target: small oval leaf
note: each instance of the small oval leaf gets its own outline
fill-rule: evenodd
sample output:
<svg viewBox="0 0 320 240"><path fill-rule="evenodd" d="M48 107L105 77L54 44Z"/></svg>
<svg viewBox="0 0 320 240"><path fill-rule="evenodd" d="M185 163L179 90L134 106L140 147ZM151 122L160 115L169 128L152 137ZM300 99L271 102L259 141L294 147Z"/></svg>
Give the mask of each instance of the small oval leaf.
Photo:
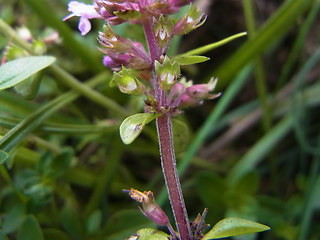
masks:
<svg viewBox="0 0 320 240"><path fill-rule="evenodd" d="M60 213L60 221L64 229L71 235L75 238L78 239L81 237L79 236L83 236L83 226L79 214L76 210L74 206L69 204L66 204L63 208Z"/></svg>
<svg viewBox="0 0 320 240"><path fill-rule="evenodd" d="M73 240L73 238L65 233L59 229L49 228L45 228L43 231L44 236L45 240Z"/></svg>
<svg viewBox="0 0 320 240"><path fill-rule="evenodd" d="M44 240L44 236L43 235L42 230L37 220L33 215L29 215L25 220L22 225L18 232L17 240Z"/></svg>
<svg viewBox="0 0 320 240"><path fill-rule="evenodd" d="M170 236L167 234L161 231L154 229L149 228L146 228L138 230L134 235L133 235L128 238L128 240L168 240Z"/></svg>
<svg viewBox="0 0 320 240"><path fill-rule="evenodd" d="M188 146L189 140L189 131L188 127L185 123L181 121L176 119L172 119L172 124L174 148L177 154L182 152L185 151L186 147Z"/></svg>
<svg viewBox="0 0 320 240"><path fill-rule="evenodd" d="M200 63L210 60L210 58L203 56L179 56L175 58L177 62L181 65L188 65Z"/></svg>
<svg viewBox="0 0 320 240"><path fill-rule="evenodd" d="M0 67L0 90L2 90L11 87L28 78L39 71L47 67L52 64L55 60L55 58L51 56L31 56L29 57L25 57L10 61L6 63Z"/></svg>
<svg viewBox="0 0 320 240"><path fill-rule="evenodd" d="M259 223L235 217L230 217L222 220L217 223L202 239L203 240L215 239L241 235L259 232L265 231L270 229L271 228L267 226Z"/></svg>
<svg viewBox="0 0 320 240"><path fill-rule="evenodd" d="M145 125L147 124L157 117L161 115L158 114L150 113L140 113L128 117L124 120L120 126L120 136L123 142L123 143L128 144L132 143L139 135L142 131Z"/></svg>

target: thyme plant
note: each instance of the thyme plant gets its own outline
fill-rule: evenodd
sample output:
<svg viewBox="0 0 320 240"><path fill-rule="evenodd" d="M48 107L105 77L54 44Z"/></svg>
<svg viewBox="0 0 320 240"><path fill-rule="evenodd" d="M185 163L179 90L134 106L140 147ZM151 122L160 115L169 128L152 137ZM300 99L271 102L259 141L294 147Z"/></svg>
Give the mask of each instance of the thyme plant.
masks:
<svg viewBox="0 0 320 240"><path fill-rule="evenodd" d="M76 16L80 18L78 27L82 35L86 35L91 29L90 19L100 19L106 22L103 31L99 33L98 40L101 45L101 50L105 55L103 61L104 65L115 72L110 86L118 86L119 90L126 94L137 96L144 96L144 112L130 116L124 120L120 127L120 134L124 144L130 144L141 132L146 124L155 119L157 128L162 170L178 232L173 229L167 216L154 200L153 193L149 191L141 192L134 189L126 190L131 197L142 204L141 212L160 226L167 226L172 236L162 235L155 231L143 230L129 239L137 239L153 235L152 239L192 240L217 238L267 230L267 226L241 219L232 218L223 220L207 234L203 235L203 231L207 226L204 220L206 214L206 210L190 224L177 171L173 141L172 124L172 116L180 114L184 108L201 105L203 100L217 98L221 94L212 94L218 80L212 78L207 84L196 84L181 77L181 65L200 63L209 59L202 56L174 57L168 56L167 52L175 35L184 35L201 26L205 22L206 16L191 2L195 0L115 0L111 1L99 0L94 0L92 4L86 4L76 1L69 2L68 9L71 13L64 20ZM113 31L111 25L117 25L125 22L142 25L148 47L148 52L141 42L137 42L124 38ZM181 7L189 4L189 11L181 18L177 20L170 16L179 11Z"/></svg>
<svg viewBox="0 0 320 240"><path fill-rule="evenodd" d="M169 240L204 240L228 237L268 230L269 227L258 223L234 217L226 218L217 223L211 230L207 231L208 226L205 222L206 209L191 222L188 216L177 171L173 140L172 117L182 113L185 108L201 105L204 100L218 98L221 94L213 92L218 80L213 78L206 84L195 84L181 76L181 66L199 63L209 60L209 58L192 54L169 57L167 53L174 36L185 35L204 24L206 17L191 0L94 0L92 4L87 4L76 1L69 2L69 8L70 14L63 19L66 20L72 17L80 17L78 27L82 35L86 35L91 29L90 19L99 19L105 22L103 30L98 36L101 51L105 54L103 64L114 71L110 85L118 87L121 92L135 96L144 96L144 112L135 114L125 118L120 127L120 135L123 142L128 145L135 140L150 121L156 120L161 160L161 165L175 221L176 230L172 226L166 214L155 201L152 191L125 190L131 198L141 203L141 212L159 226L166 226L171 235L154 229L141 229L127 239L133 240L142 239ZM21 44L28 52L27 57L3 64L0 71L2 77L1 90L14 86L35 74L55 61L54 57L33 57L28 54L39 55L43 53L30 48L28 44L21 40ZM125 22L142 25L144 32L148 50L144 47L143 43L130 40L119 35L113 30L112 25L117 25ZM28 131L19 131L20 124L11 133L1 138L0 163L5 162L9 157L9 153L14 146L10 139L15 134L20 140L26 135ZM62 103L58 101L53 103L40 110L24 122L30 123L29 132L36 127L32 125L33 118L45 111L51 114ZM178 12L185 5L190 5L187 13L179 19L175 19L172 15ZM1 21L1 28L10 33L10 29ZM75 95L71 95L67 98L74 99ZM2 173L6 173L5 168L1 168ZM53 66L57 72L58 67ZM62 173L55 173L57 176ZM66 79L70 79L67 75Z"/></svg>

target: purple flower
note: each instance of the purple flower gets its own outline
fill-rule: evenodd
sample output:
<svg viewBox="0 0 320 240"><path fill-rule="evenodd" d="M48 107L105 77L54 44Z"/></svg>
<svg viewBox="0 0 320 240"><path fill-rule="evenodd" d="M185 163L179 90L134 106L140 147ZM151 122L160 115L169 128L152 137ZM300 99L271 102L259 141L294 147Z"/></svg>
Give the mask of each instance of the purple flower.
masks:
<svg viewBox="0 0 320 240"><path fill-rule="evenodd" d="M77 1L70 1L68 5L68 11L73 12L67 16L63 19L64 21L70 18L75 16L79 16L80 18L79 22L78 27L82 35L86 35L91 29L91 24L89 20L94 18L103 19L103 18L96 10L97 7L94 3L93 5L81 3Z"/></svg>
<svg viewBox="0 0 320 240"><path fill-rule="evenodd" d="M71 13L62 20L66 20L72 17L76 16L80 17L79 23L78 27L82 35L86 35L90 31L91 27L89 19L97 18L98 19L104 19L108 24L113 25L117 25L127 21L131 21L133 23L140 23L145 19L167 14L172 14L177 12L181 6L188 4L195 0L108 0L94 0L94 4L86 4L76 1L70 1L68 5L68 9Z"/></svg>

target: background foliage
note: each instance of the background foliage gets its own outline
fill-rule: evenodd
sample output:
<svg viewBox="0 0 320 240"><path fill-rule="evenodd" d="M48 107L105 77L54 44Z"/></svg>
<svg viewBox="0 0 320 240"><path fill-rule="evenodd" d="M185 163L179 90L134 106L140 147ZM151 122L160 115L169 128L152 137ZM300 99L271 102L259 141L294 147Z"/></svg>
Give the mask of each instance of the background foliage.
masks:
<svg viewBox="0 0 320 240"><path fill-rule="evenodd" d="M207 102L201 107L187 110L184 115L177 117L186 124L175 124L175 140L178 162L187 206L191 219L208 206L207 222L213 224L225 216L236 216L258 221L270 226L273 230L245 239L319 239L320 176L319 119L318 108L320 101L319 66L320 56L319 9L320 1L314 0L254 0L239 0L211 1L201 0L200 4L208 15L206 24L182 39L176 39L169 54L178 54L217 41L239 32L248 31L248 36L234 41L220 48L204 53L211 61L183 69L186 76L196 82L206 82L212 75L219 78L218 88L223 94L219 100ZM67 0L0 0L0 42L2 63L12 57L30 55L50 55L56 57L55 63L29 80L0 92L0 160L0 187L0 239L124 239L140 228L153 225L137 209L136 204L121 190L131 188L153 191L159 204L169 213L169 208L162 178L155 127L152 123L133 144L126 146L120 140L118 129L122 120L130 114L143 111L143 100L126 96L108 85L113 73L103 67L101 61L102 55L97 49L96 34L102 27L100 22L94 22L94 31L82 38L77 30L77 18L64 23L60 20L67 14ZM124 24L117 27L117 32L133 39L143 39L142 29ZM26 26L32 32L32 39L21 41L14 30ZM59 39L50 39L57 31Z"/></svg>

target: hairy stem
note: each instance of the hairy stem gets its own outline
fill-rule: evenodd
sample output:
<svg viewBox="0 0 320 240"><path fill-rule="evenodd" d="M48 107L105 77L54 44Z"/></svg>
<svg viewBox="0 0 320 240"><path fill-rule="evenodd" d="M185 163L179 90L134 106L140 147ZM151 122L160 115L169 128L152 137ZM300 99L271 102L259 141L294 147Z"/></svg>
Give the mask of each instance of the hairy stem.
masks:
<svg viewBox="0 0 320 240"><path fill-rule="evenodd" d="M167 114L157 118L157 128L158 132L160 149L161 157L161 163L171 205L181 240L191 240L191 233L190 226L185 205L183 197L179 178L177 172L176 163L173 144L172 136L172 132L171 119L170 115Z"/></svg>
<svg viewBox="0 0 320 240"><path fill-rule="evenodd" d="M175 156L174 151L172 131L172 124L170 114L165 114L158 118L157 119L157 128L160 148L161 162L162 169L170 200L177 227L181 240L191 240L191 233L189 221L183 197L179 178L177 172ZM160 88L154 67L154 62L160 59L161 54L160 48L157 43L153 28L152 19L148 19L143 24L145 34L149 49L153 72L153 83L155 90L155 96L159 106L165 107L166 101L166 93Z"/></svg>

